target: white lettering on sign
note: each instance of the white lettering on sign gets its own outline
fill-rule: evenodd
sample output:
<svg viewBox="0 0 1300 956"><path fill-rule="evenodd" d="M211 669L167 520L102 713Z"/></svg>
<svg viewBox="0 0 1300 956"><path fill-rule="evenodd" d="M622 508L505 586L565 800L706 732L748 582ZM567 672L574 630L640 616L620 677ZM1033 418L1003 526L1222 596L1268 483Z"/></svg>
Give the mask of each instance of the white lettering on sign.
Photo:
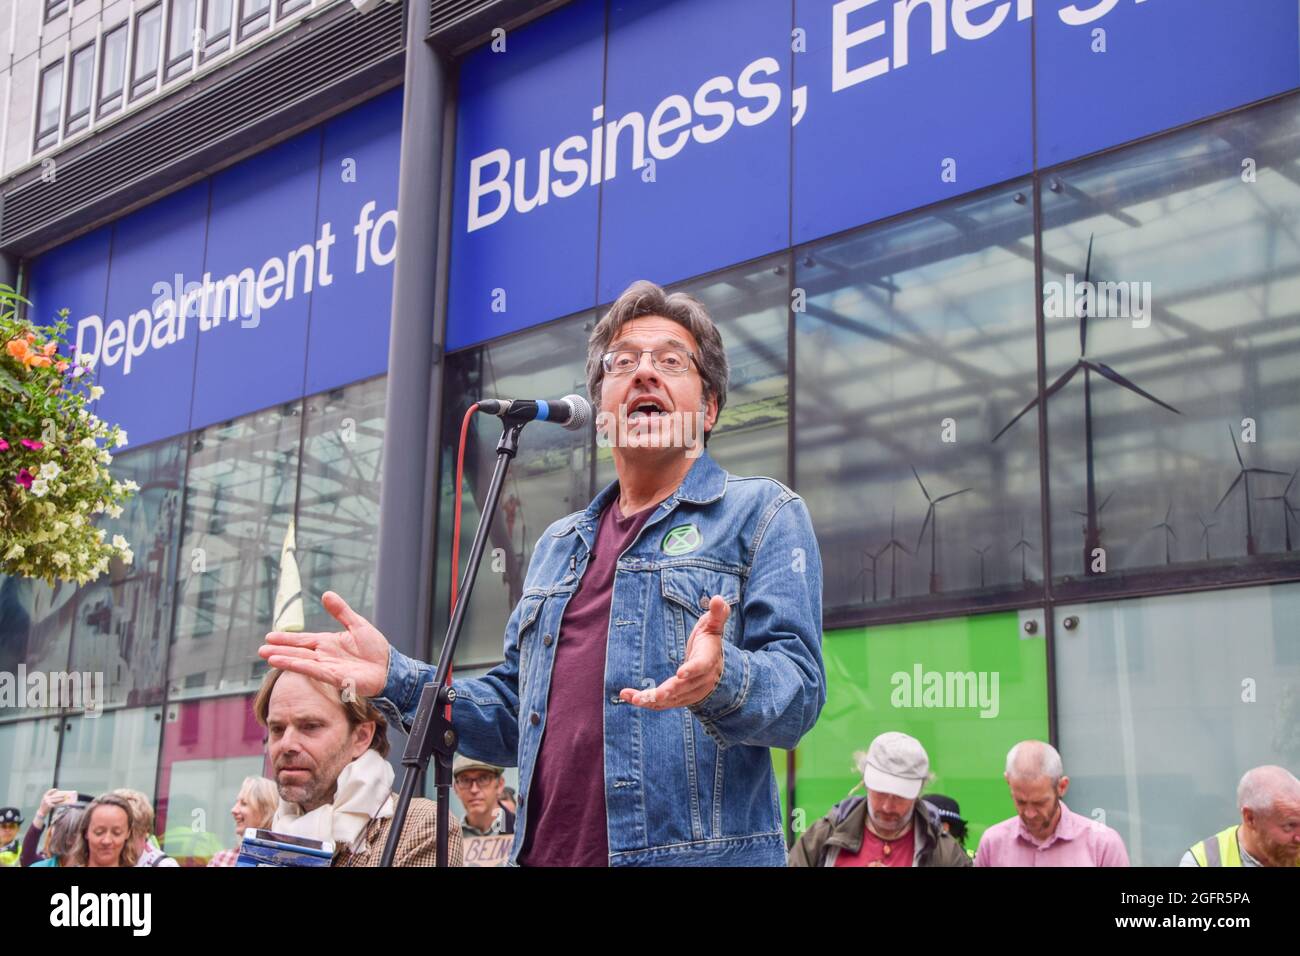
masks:
<svg viewBox="0 0 1300 956"><path fill-rule="evenodd" d="M781 62L770 55L750 61L736 74L710 77L691 93L675 92L663 97L647 115L635 110L605 121L603 104L592 108L593 127L589 133L569 135L554 146L538 146L536 154L516 157L502 146L469 158L467 233L493 226L513 211L519 216L617 176L620 169L640 170L651 159L667 162L694 143L705 148L729 135L738 126L755 127L773 118L782 107ZM831 93L837 93L898 70L944 54L956 41L978 42L1008 25L1034 17L1034 0L893 0L840 0L831 8ZM1073 0L1055 11L1062 24L1082 28L1103 18L1122 4L1138 5L1149 0ZM789 112L792 126L798 123L807 108L805 86L793 90Z"/></svg>
<svg viewBox="0 0 1300 956"><path fill-rule="evenodd" d="M77 353L86 364L112 366L121 363L123 376L130 375L140 360L148 354L185 339L187 331L195 326L205 333L235 321L243 328L256 328L264 311L333 284L331 253L337 238L331 221L323 222L317 238L256 265L248 265L223 276L205 272L201 281L189 280L177 272L171 279L154 282L150 290L155 296L152 306L135 310L124 318L105 321L101 315L89 314L75 321ZM374 219L375 200L364 203L352 232L356 239L355 273L363 273L369 265L388 266L396 258L397 210L389 210Z"/></svg>

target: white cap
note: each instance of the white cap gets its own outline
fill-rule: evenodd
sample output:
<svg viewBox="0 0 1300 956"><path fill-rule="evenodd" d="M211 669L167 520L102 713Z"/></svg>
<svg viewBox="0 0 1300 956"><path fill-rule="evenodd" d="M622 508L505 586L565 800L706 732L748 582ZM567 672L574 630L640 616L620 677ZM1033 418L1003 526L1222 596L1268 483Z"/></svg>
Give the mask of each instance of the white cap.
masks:
<svg viewBox="0 0 1300 956"><path fill-rule="evenodd" d="M908 799L916 799L929 776L929 765L927 753L917 739L899 732L888 732L878 736L872 741L866 757L863 773L864 783L869 791L892 794Z"/></svg>

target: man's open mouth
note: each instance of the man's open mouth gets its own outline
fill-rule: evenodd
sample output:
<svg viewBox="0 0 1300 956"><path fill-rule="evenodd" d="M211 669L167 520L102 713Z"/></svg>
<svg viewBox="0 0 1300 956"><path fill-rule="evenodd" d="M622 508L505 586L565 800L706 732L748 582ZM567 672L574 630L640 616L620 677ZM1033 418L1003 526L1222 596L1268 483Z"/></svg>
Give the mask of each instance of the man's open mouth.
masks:
<svg viewBox="0 0 1300 956"><path fill-rule="evenodd" d="M640 399L628 406L627 420L630 421L656 417L668 414L660 402L653 399Z"/></svg>

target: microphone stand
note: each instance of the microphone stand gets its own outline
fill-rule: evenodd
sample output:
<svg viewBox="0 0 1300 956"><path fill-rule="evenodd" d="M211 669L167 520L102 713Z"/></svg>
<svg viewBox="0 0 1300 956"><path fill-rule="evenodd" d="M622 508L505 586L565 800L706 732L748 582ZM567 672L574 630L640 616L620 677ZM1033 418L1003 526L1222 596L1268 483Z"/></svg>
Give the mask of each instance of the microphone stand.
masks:
<svg viewBox="0 0 1300 956"><path fill-rule="evenodd" d="M392 866L411 799L418 783L424 777L430 757L436 752L435 785L437 802L436 819L436 867L447 867L449 851L449 803L452 761L459 741L447 713L455 698L455 691L446 684L481 558L498 505L509 463L517 455L519 434L529 419L514 418L503 415L503 432L497 446L497 459L486 498L434 676L423 688L402 761L406 770L380 864L381 868Z"/></svg>

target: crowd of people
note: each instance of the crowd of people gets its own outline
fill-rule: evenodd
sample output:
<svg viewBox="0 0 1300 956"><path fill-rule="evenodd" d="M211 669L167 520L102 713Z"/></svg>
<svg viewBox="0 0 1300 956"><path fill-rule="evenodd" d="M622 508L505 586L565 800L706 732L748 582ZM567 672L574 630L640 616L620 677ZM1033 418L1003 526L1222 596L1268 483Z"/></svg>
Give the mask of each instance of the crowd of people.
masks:
<svg viewBox="0 0 1300 956"><path fill-rule="evenodd" d="M929 758L919 740L891 732L874 740L860 762L865 795L851 794L786 846L770 751L795 749L816 724L828 697L823 635L821 554L808 505L790 488L769 476L729 474L706 450L726 401L731 369L721 333L702 300L640 280L630 285L590 329L585 383L617 475L583 508L552 523L535 543L522 594L505 624L502 662L485 674L454 681L453 729L467 757L452 768L466 819L452 825L446 849L451 865L598 866L1126 866L1130 860L1120 835L1100 820L1071 811L1064 801L1069 784L1058 752L1039 740L1017 743L1006 759L1005 778L1017 814L985 830L972 857L963 846L965 822L952 795L921 793L929 779ZM435 679L437 667L406 655L334 591L321 598L338 631L269 631L257 653L270 666L254 704L275 781L249 782L234 809L237 823L334 848L331 866L378 866L396 808L387 727L414 728L423 687ZM1247 770L1238 787L1239 821L1188 846L1183 863L1197 866L1294 866L1300 858L1300 782L1281 766ZM55 865L168 865L151 837L153 811L139 793L117 791L89 801L76 794L46 799L37 815L43 827L58 806L67 823L50 820L45 855ZM396 866L426 866L436 860L436 813L432 801L415 798L396 844ZM518 766L526 783L516 803L506 800L503 766Z"/></svg>
<svg viewBox="0 0 1300 956"><path fill-rule="evenodd" d="M933 778L927 752L919 740L897 731L878 735L857 758L862 782L796 838L788 854L789 867L928 867L1129 866L1129 858L1121 834L1102 822L1071 810L1064 801L1070 782L1059 754L1051 745L1032 739L1016 744L1007 755L1004 774L1015 815L986 829L975 848L967 847L968 823L956 798L922 791ZM271 672L253 708L268 732L267 748L278 779L246 777L230 810L238 845L214 853L206 866L235 867L244 833L257 829L332 839L338 848L331 866L376 866L394 808L385 721L367 700L343 701L315 681L291 673ZM181 864L160 847L154 832L154 808L139 790L115 789L97 797L57 788L46 791L24 836L18 836L23 820L20 808L0 807L0 866L174 867ZM1300 866L1300 780L1280 766L1261 766L1246 771L1237 789L1240 821L1189 846L1180 866ZM503 768L458 754L453 765L453 788L464 810L463 820L452 819L450 865L502 865L515 832L517 805ZM432 866L435 857L434 804L416 798L399 847L396 866Z"/></svg>
<svg viewBox="0 0 1300 956"><path fill-rule="evenodd" d="M1070 783L1058 751L1047 743L1030 739L1016 744L1007 755L1004 776L1016 814L986 829L974 853L966 847L966 824L956 800L944 794L920 794L931 778L928 754L918 739L891 731L878 736L859 760L865 797L852 792L802 834L790 851L788 865L842 867L961 867L1125 867L1130 861L1121 834L1100 820L1074 812L1063 802ZM1241 821L1192 844L1179 861L1181 866L1287 867L1300 865L1300 780L1282 767L1267 765L1246 770L1239 783L1236 800Z"/></svg>

